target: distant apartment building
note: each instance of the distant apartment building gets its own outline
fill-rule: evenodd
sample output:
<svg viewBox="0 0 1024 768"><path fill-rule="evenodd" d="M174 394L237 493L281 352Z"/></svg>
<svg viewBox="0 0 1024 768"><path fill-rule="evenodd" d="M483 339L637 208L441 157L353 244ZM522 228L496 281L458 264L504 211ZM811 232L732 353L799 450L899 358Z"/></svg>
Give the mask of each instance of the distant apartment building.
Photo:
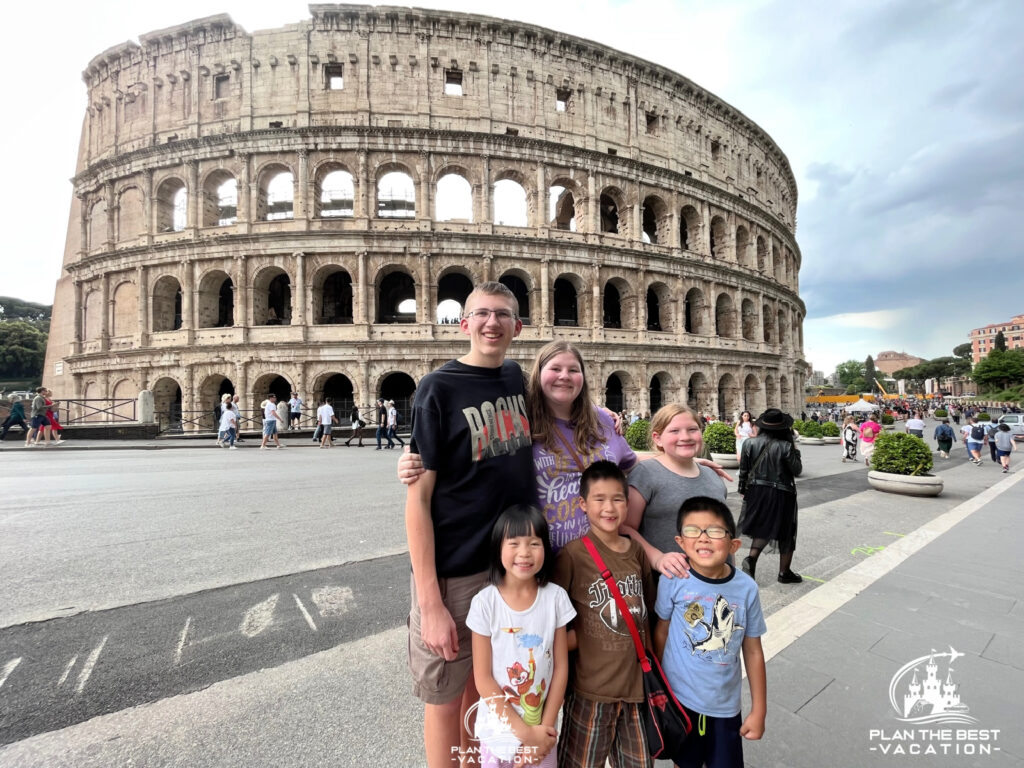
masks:
<svg viewBox="0 0 1024 768"><path fill-rule="evenodd" d="M901 369L915 366L920 364L925 361L921 358L902 352L890 351L882 351L875 357L874 362L876 370L890 376L896 371Z"/></svg>
<svg viewBox="0 0 1024 768"><path fill-rule="evenodd" d="M971 330L969 334L972 346L973 362L976 364L994 348L996 334L1003 332L1007 349L1013 349L1024 348L1024 314L1013 316L1011 320L982 327Z"/></svg>
<svg viewBox="0 0 1024 768"><path fill-rule="evenodd" d="M813 370L811 375L807 381L807 385L815 387L822 387L827 385L827 380L823 371Z"/></svg>

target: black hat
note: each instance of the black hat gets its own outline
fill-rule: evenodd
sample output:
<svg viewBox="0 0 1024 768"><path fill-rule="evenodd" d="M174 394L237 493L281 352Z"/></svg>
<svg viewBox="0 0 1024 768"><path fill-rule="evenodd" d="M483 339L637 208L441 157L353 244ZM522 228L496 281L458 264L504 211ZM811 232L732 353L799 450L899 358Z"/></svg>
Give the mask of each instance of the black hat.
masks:
<svg viewBox="0 0 1024 768"><path fill-rule="evenodd" d="M791 429L793 424L793 418L789 415L776 408L769 408L762 413L754 423L760 429Z"/></svg>

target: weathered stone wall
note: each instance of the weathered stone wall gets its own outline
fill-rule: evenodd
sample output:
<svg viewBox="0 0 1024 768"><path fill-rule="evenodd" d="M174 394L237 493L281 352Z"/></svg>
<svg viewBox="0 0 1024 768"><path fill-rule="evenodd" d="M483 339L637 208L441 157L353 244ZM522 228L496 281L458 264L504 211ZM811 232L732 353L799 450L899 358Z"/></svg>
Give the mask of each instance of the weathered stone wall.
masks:
<svg viewBox="0 0 1024 768"><path fill-rule="evenodd" d="M331 375L344 375L356 403L370 404L390 374L406 373L414 380L466 348L457 326L436 322L437 305L446 298L461 302L470 283L500 278L521 290L529 322L512 355L526 361L552 336L574 339L585 349L593 391L622 388L625 407L641 410L678 398L726 414L741 407L795 406L803 389L802 304L798 296L799 249L794 238L796 187L787 160L771 139L743 114L676 73L594 43L545 29L487 17L403 8L313 5L309 21L250 35L222 15L151 33L95 57L83 74L89 92L65 257L47 359L46 382L64 395L103 396L153 387L159 411L179 387L183 411L210 411L225 378L254 405L276 375L307 395L318 395ZM495 183L516 181L525 199L525 221L495 223ZM446 221L437 182L454 175L466 180L472 203L457 219ZM381 178L397 171L411 179L409 199L396 212ZM348 174L351 198L338 209L326 198L339 170ZM397 308L409 297L416 300L415 316ZM229 201L223 185L238 187Z"/></svg>

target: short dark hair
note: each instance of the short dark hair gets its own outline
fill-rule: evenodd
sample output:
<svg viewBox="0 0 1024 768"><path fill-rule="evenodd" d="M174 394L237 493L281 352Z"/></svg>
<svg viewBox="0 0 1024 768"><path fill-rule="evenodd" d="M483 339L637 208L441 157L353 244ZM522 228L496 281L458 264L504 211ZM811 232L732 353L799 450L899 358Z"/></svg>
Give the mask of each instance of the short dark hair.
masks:
<svg viewBox="0 0 1024 768"><path fill-rule="evenodd" d="M268 394L268 399L271 398L277 398L276 394L272 392Z"/></svg>
<svg viewBox="0 0 1024 768"><path fill-rule="evenodd" d="M543 586L550 581L554 567L554 555L551 547L548 523L542 511L536 506L525 504L517 504L508 508L499 515L492 529L490 545L490 553L489 582L497 586L501 584L506 572L501 560L501 553L504 539L534 535L542 540L544 551L544 561L536 576L538 583Z"/></svg>
<svg viewBox="0 0 1024 768"><path fill-rule="evenodd" d="M592 462L582 473L580 483L580 494L583 499L587 497L591 483L595 481L608 479L617 481L622 484L623 493L628 496L628 485L625 474L616 463L606 460Z"/></svg>
<svg viewBox="0 0 1024 768"><path fill-rule="evenodd" d="M736 535L736 527L734 518L728 506L720 500L703 496L696 496L687 499L683 502L678 512L676 529L681 533L685 517L691 513L700 512L706 512L716 516L734 539Z"/></svg>

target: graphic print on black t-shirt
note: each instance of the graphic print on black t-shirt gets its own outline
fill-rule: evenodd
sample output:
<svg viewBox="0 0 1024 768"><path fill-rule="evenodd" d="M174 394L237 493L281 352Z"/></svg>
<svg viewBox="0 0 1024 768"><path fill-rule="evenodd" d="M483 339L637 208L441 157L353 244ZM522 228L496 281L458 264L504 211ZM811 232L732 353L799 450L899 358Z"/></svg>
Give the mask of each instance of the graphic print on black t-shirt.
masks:
<svg viewBox="0 0 1024 768"><path fill-rule="evenodd" d="M526 413L525 401L523 395L511 395L507 397L499 397L493 402L485 401L478 407L470 406L462 410L470 431L470 454L474 462L497 456L511 454L522 448L532 445L529 422Z"/></svg>

